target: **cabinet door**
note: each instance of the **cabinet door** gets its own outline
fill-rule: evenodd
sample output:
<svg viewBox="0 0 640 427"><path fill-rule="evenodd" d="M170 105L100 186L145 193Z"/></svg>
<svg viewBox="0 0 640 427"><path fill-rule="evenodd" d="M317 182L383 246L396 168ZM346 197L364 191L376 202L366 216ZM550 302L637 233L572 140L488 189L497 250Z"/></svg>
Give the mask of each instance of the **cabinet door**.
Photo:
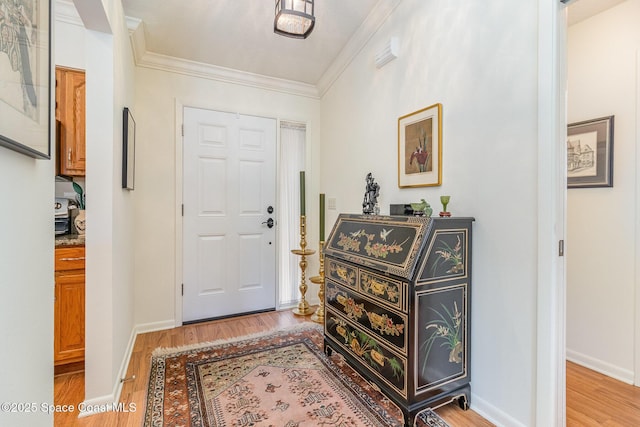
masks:
<svg viewBox="0 0 640 427"><path fill-rule="evenodd" d="M56 85L57 115L61 123L59 146L59 162L61 175L76 176L84 176L86 160L85 139L85 75L84 71L59 68L56 71Z"/></svg>
<svg viewBox="0 0 640 427"><path fill-rule="evenodd" d="M55 365L66 363L76 362L84 360L85 334L85 276L84 271L74 271L70 272L57 273L55 282L54 334L54 361Z"/></svg>

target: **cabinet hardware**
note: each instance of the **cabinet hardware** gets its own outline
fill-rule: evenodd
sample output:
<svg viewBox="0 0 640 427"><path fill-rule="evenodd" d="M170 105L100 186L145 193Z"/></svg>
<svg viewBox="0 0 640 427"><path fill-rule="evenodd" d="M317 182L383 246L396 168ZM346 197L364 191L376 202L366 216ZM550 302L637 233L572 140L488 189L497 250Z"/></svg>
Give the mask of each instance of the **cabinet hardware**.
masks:
<svg viewBox="0 0 640 427"><path fill-rule="evenodd" d="M564 256L564 240L559 240L559 256L562 257Z"/></svg>
<svg viewBox="0 0 640 427"><path fill-rule="evenodd" d="M85 257L74 257L70 258L61 258L60 261L80 261L85 260Z"/></svg>

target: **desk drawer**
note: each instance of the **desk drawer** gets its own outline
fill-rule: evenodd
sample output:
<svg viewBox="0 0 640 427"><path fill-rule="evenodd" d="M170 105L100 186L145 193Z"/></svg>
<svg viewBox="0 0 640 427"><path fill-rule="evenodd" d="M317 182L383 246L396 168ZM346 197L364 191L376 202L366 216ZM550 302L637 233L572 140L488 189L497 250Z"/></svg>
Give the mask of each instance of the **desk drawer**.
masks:
<svg viewBox="0 0 640 427"><path fill-rule="evenodd" d="M78 246L76 247L61 247L55 249L55 259L54 263L55 267L55 271L76 270L84 270L85 266L85 246Z"/></svg>
<svg viewBox="0 0 640 427"><path fill-rule="evenodd" d="M337 345L336 350L343 354L349 354L357 363L377 377L380 383L384 384L406 400L407 394L407 384L406 380L407 364L407 359L393 352L384 344L328 307L326 307L325 322L325 336Z"/></svg>

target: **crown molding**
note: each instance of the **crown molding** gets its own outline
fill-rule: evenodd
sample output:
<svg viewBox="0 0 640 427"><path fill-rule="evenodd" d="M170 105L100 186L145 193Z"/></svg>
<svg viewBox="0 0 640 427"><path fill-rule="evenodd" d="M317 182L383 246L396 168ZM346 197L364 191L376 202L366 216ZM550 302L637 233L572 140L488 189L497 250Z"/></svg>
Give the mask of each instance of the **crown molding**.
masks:
<svg viewBox="0 0 640 427"><path fill-rule="evenodd" d="M127 17L126 22L129 30L135 61L137 66L212 80L241 85L262 89L319 99L317 90L314 85L242 71L163 55L147 51L144 33L144 23L140 19Z"/></svg>
<svg viewBox="0 0 640 427"><path fill-rule="evenodd" d="M142 58L146 52L146 42L144 34L144 24L141 19L129 17L125 17L125 21L128 28L133 52L134 56L134 60L136 64L142 60Z"/></svg>
<svg viewBox="0 0 640 427"><path fill-rule="evenodd" d="M54 5L55 9L55 17L56 21L64 22L73 25L84 26L84 24L78 13L76 8L74 4L71 0L56 0Z"/></svg>
<svg viewBox="0 0 640 427"><path fill-rule="evenodd" d="M320 79L316 85L288 80L187 60L154 53L146 50L144 31L144 24L140 19L126 17L126 20L130 35L136 65L143 67L202 78L258 88L318 99L322 97L350 64L399 4L403 0L380 0ZM67 0L56 0L62 2L73 4Z"/></svg>
<svg viewBox="0 0 640 427"><path fill-rule="evenodd" d="M146 52L140 58L136 58L136 63L138 66L196 77L252 87L256 88L280 92L301 96L319 99L317 88L313 85L253 73L192 61L190 61L150 52Z"/></svg>
<svg viewBox="0 0 640 427"><path fill-rule="evenodd" d="M316 86L320 97L324 95L335 82L364 47L396 8L400 4L402 0L390 0L388 1L379 1L368 16L323 75L318 82Z"/></svg>

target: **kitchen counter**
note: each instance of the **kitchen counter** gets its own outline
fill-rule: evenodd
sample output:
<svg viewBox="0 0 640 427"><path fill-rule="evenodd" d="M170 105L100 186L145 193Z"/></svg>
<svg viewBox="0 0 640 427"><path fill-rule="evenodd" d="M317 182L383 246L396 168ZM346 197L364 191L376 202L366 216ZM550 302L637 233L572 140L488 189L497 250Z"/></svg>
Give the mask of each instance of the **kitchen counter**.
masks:
<svg viewBox="0 0 640 427"><path fill-rule="evenodd" d="M70 234L66 234L62 235L55 236L55 247L68 246L85 246L85 235Z"/></svg>

